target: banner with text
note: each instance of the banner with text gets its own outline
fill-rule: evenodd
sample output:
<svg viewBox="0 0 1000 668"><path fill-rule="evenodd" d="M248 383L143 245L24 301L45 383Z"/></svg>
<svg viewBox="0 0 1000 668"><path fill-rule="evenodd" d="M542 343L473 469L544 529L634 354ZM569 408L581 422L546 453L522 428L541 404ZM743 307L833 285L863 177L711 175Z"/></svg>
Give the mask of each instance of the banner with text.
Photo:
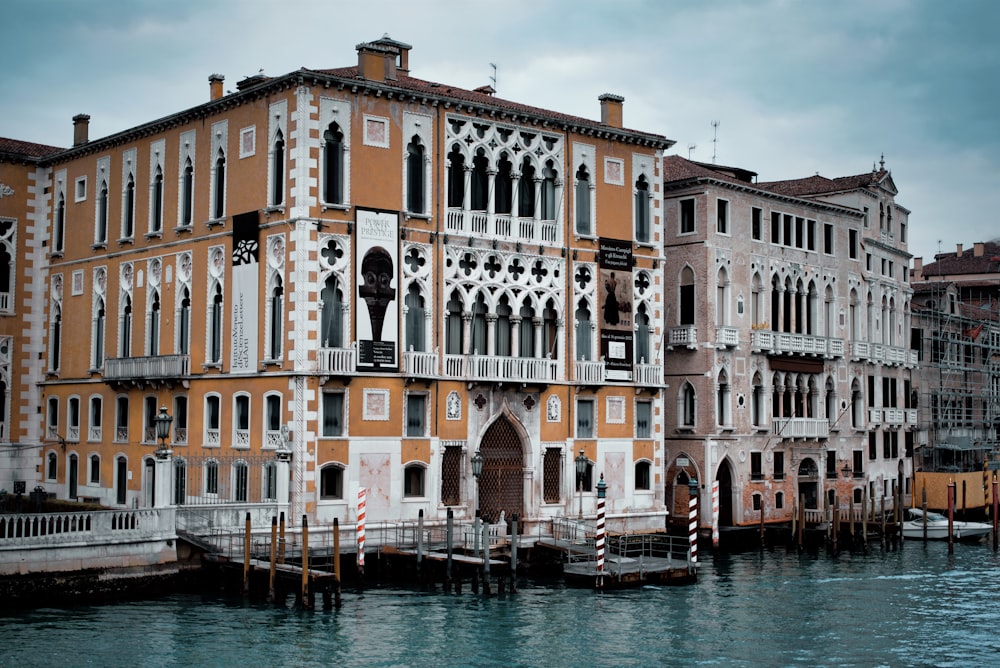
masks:
<svg viewBox="0 0 1000 668"><path fill-rule="evenodd" d="M600 352L605 361L606 379L629 381L633 379L634 336L632 316L632 297L633 291L632 268L632 242L601 238L599 257L600 282L598 291L600 312Z"/></svg>
<svg viewBox="0 0 1000 668"><path fill-rule="evenodd" d="M357 279L356 338L358 345L358 368L391 371L398 371L399 311L398 287L399 221L397 213L358 209L355 262Z"/></svg>
<svg viewBox="0 0 1000 668"><path fill-rule="evenodd" d="M233 216L232 281L231 342L230 373L255 373L258 360L258 339L259 267L258 263L259 251L259 216L256 211Z"/></svg>

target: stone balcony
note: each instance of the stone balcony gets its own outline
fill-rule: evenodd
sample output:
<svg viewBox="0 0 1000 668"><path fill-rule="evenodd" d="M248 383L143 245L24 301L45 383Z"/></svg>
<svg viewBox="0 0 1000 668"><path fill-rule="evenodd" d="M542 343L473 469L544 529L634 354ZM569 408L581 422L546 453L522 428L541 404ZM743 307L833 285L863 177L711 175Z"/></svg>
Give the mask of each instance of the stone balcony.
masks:
<svg viewBox="0 0 1000 668"><path fill-rule="evenodd" d="M403 372L407 377L416 378L433 378L438 376L438 372L439 356L437 351L431 352L409 350L403 352L402 358L403 364Z"/></svg>
<svg viewBox="0 0 1000 668"><path fill-rule="evenodd" d="M822 418L772 418L771 423L772 434L782 439L790 440L795 439L806 439L815 440L828 438L830 432L828 419Z"/></svg>
<svg viewBox="0 0 1000 668"><path fill-rule="evenodd" d="M318 369L319 373L327 375L352 375L356 370L356 360L355 347L349 348L320 348L318 352Z"/></svg>
<svg viewBox="0 0 1000 668"><path fill-rule="evenodd" d="M891 366L903 366L914 369L917 365L917 352L909 349L877 343L861 341L852 341L850 345L851 361L864 361L874 363L879 363Z"/></svg>
<svg viewBox="0 0 1000 668"><path fill-rule="evenodd" d="M549 383L557 380L559 368L557 360L537 358L476 355L444 355L445 375L450 378L481 382Z"/></svg>
<svg viewBox="0 0 1000 668"><path fill-rule="evenodd" d="M698 336L697 328L692 325L684 325L676 327L669 328L668 336L667 349L672 350L678 347L684 347L690 350L697 350Z"/></svg>
<svg viewBox="0 0 1000 668"><path fill-rule="evenodd" d="M103 373L103 379L107 382L117 385L128 384L139 386L158 386L180 380L190 374L190 355L161 355L155 356L116 358L108 358L105 362Z"/></svg>
<svg viewBox="0 0 1000 668"><path fill-rule="evenodd" d="M751 343L752 351L776 354L833 358L843 357L845 350L844 339L816 336L798 333L775 332L770 330L752 330L751 335Z"/></svg>
<svg viewBox="0 0 1000 668"><path fill-rule="evenodd" d="M558 221L515 217L509 214L489 213L485 211L475 211L451 208L447 211L446 227L447 233L452 234L501 239L510 241L537 244L555 244L559 238Z"/></svg>

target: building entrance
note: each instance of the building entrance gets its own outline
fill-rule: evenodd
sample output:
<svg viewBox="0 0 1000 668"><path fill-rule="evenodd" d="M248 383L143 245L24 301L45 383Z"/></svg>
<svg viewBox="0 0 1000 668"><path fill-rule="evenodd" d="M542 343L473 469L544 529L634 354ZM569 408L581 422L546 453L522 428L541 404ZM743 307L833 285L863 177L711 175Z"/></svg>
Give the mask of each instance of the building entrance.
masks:
<svg viewBox="0 0 1000 668"><path fill-rule="evenodd" d="M483 436L480 446L480 452L483 458L483 468L479 486L479 506L482 516L489 522L498 522L502 511L508 521L515 512L522 518L524 514L523 502L524 468L523 445L517 430L507 417L502 416L491 425Z"/></svg>

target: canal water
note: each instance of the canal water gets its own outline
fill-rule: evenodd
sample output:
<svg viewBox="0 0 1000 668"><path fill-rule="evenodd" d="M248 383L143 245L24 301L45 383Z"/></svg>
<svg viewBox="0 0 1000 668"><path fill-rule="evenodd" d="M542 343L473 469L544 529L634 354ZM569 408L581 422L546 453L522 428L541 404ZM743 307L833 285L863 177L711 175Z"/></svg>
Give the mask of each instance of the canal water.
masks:
<svg viewBox="0 0 1000 668"><path fill-rule="evenodd" d="M522 582L517 594L484 598L465 589L462 594L382 587L346 592L340 610L310 612L217 596L179 595L145 601L0 613L0 666L335 666L799 666L983 666L1000 664L1000 560L989 545L957 545L951 557L945 544L908 542L903 550L834 556L778 549L721 555L705 554L697 585L604 592L568 589L554 583Z"/></svg>

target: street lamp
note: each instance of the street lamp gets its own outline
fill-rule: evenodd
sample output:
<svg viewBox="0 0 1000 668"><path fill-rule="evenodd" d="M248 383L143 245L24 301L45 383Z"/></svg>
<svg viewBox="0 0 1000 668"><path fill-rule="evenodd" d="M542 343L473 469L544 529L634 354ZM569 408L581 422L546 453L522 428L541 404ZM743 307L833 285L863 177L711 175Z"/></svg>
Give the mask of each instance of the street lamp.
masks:
<svg viewBox="0 0 1000 668"><path fill-rule="evenodd" d="M578 518L583 519L582 506L582 483L587 471L588 459L585 453L584 449L580 449L579 454L575 459L577 479L577 483L579 500L579 511Z"/></svg>
<svg viewBox="0 0 1000 668"><path fill-rule="evenodd" d="M168 451L165 441L169 438L170 432L170 427L173 420L172 416L168 414L166 406L161 406L159 414L154 419L157 438L161 441L156 453L161 456Z"/></svg>
<svg viewBox="0 0 1000 668"><path fill-rule="evenodd" d="M478 489L483 469L484 459L480 451L478 449L472 457L470 461L474 478L476 479L477 487L476 511L478 514L479 508L479 498Z"/></svg>

